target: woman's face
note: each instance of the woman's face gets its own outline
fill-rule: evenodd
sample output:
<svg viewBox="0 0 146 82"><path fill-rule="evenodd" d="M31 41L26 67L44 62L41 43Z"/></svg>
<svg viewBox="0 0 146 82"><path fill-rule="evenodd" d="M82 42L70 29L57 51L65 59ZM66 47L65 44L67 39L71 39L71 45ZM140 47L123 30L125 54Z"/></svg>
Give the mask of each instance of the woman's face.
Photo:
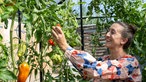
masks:
<svg viewBox="0 0 146 82"><path fill-rule="evenodd" d="M125 27L123 27L117 23L113 23L115 24L112 24L110 28L109 29L109 30L106 35L106 42L105 46L111 49L114 48L116 48L123 47L124 43L123 45L123 39L121 34L124 28Z"/></svg>

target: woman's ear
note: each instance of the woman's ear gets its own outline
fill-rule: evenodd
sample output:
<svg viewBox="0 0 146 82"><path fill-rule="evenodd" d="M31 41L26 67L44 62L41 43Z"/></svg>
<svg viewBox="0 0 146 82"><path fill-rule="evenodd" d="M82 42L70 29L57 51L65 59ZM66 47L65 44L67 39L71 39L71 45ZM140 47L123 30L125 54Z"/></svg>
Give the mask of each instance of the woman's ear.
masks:
<svg viewBox="0 0 146 82"><path fill-rule="evenodd" d="M121 44L123 45L127 43L126 42L128 41L128 38L122 38Z"/></svg>

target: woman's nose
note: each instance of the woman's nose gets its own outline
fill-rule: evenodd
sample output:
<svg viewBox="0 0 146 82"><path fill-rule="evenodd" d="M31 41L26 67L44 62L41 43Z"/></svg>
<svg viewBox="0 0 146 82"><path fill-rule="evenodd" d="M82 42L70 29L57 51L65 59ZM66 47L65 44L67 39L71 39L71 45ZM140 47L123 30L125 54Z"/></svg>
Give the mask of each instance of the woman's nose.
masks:
<svg viewBox="0 0 146 82"><path fill-rule="evenodd" d="M107 32L106 35L106 37L110 37L110 32Z"/></svg>

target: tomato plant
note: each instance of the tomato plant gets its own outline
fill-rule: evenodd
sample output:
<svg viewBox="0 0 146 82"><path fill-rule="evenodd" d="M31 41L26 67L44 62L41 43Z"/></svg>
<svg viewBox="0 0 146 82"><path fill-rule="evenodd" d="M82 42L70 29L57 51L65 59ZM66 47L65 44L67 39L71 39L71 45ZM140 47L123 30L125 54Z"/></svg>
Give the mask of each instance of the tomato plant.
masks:
<svg viewBox="0 0 146 82"><path fill-rule="evenodd" d="M10 60L12 69L10 69L14 72L14 76L18 74L19 63L20 65L23 61L27 61L30 66L32 67L30 73L30 75L34 73L36 77L39 73L37 72L40 71L40 75L42 80L47 81L49 77L49 79L53 78L53 80L64 81L74 81L73 76L73 73L68 73L66 72L71 70L71 68L69 67L64 68L64 66L67 66L67 61L64 57L63 53L59 48L57 45L54 44L52 40L49 41L50 45L49 45L48 44L48 39L52 38L52 32L51 34L52 26L59 26L64 28L62 28L69 43L69 44L74 43L72 46L80 45L80 38L78 34L76 32L77 27L78 29L78 24L75 17L72 12L72 6L75 4L70 0L66 1L61 4L57 4L54 0L27 0L23 1L17 0L4 0L4 2L0 5L2 10L0 16L2 20L1 21L5 23L5 28L7 29L9 25L8 24L8 19L13 20L10 24L10 45L8 49L8 50L10 54ZM21 23L25 24L26 36L26 37L25 41L22 41L19 37L18 40L20 40L20 44L18 45L17 52L15 52L14 48L14 44L13 37L14 21L17 21L18 17L17 18L17 13L18 9L21 13L21 19L22 19ZM60 63L60 65L50 65L50 60L47 60L48 56L51 60L50 56L55 55L57 57L53 57L53 63L56 63L56 58ZM60 68L58 75L59 79L52 76L53 72L56 68L56 67ZM46 71L44 70L49 69L43 64L47 64L50 68L51 66L52 70ZM51 51L48 51L48 47L51 45L55 45L51 47ZM15 59L16 55L18 55L20 59L16 60ZM76 39L74 40L69 40L71 39ZM72 77L71 79L67 77ZM59 54L57 55L54 54Z"/></svg>
<svg viewBox="0 0 146 82"><path fill-rule="evenodd" d="M12 80L16 80L17 77L16 76L10 69L11 68L7 68L9 67L8 62L9 64L9 54L7 46L2 43L3 38L1 34L0 35L0 81L5 81Z"/></svg>

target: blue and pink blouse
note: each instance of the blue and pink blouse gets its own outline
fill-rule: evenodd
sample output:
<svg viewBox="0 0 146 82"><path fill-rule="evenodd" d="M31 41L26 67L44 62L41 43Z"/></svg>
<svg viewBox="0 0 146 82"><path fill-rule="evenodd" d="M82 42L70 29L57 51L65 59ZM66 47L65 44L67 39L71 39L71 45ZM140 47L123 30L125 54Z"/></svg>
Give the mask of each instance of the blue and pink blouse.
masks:
<svg viewBox="0 0 146 82"><path fill-rule="evenodd" d="M74 48L69 47L65 52L65 56L70 60L73 65L79 72L84 79L89 80L93 79L93 82L141 82L142 77L141 74L139 64L136 58L130 55L125 55L125 56L118 59L110 60L109 55L104 56L97 59L97 60L92 56L88 53L84 51L78 50L72 49Z"/></svg>

